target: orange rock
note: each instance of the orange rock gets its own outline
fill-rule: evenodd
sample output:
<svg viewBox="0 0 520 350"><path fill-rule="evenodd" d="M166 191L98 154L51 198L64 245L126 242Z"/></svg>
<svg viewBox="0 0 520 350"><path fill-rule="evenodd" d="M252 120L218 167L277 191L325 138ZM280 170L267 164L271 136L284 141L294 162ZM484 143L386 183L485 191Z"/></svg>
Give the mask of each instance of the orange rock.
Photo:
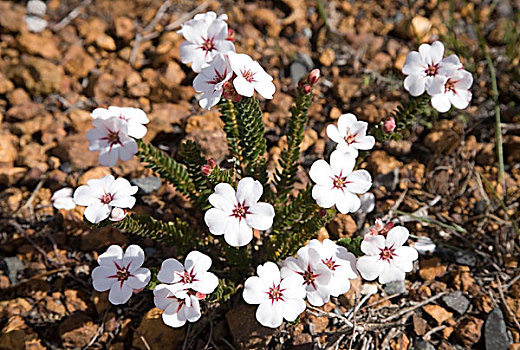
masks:
<svg viewBox="0 0 520 350"><path fill-rule="evenodd" d="M420 260L420 266L419 273L420 277L427 281L433 280L437 277L444 275L446 271L447 267L441 263L441 260L437 257L430 259Z"/></svg>
<svg viewBox="0 0 520 350"><path fill-rule="evenodd" d="M481 336L481 328L485 321L472 316L470 316L460 321L455 331L457 336L463 343L467 348L471 348L473 344L477 343Z"/></svg>
<svg viewBox="0 0 520 350"><path fill-rule="evenodd" d="M436 320L439 325L446 321L447 320L452 318L453 314L445 309L438 305L425 305L422 309L434 319Z"/></svg>
<svg viewBox="0 0 520 350"><path fill-rule="evenodd" d="M332 65L334 62L335 58L335 54L333 49L331 48L326 48L322 53L319 58L320 63L327 67Z"/></svg>

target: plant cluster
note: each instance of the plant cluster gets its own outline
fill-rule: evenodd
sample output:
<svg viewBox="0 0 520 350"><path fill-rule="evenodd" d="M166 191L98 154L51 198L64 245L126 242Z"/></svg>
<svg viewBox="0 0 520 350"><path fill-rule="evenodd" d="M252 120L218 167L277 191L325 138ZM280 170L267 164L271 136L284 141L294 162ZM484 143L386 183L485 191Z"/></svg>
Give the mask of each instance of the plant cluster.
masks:
<svg viewBox="0 0 520 350"><path fill-rule="evenodd" d="M124 231L164 242L177 248L180 257L188 252L183 263L173 257L164 260L157 274L144 267L144 252L139 246L131 245L124 252L120 246L112 246L98 258L99 266L92 271L92 283L96 291L109 291L109 302L124 305L132 295L147 288L153 290L155 305L162 310L164 323L175 328L201 318L201 302L218 302L227 299L242 286L245 303L259 305L256 314L257 320L266 327L279 327L284 320L293 321L306 309L306 301L313 306L320 306L351 289L350 280L360 276L369 282L378 279L381 284L402 280L418 258L417 249L406 245L409 235L407 228L380 221L363 237L333 241L312 239L338 212L345 214L358 211L362 204L359 196L367 193L373 184L369 171L355 168L359 151L370 151L377 141L367 133L368 124L349 113L341 116L336 125L327 126L327 136L338 145L329 157L314 161L308 173L314 184L297 193L294 189L302 141L315 86L320 78L320 70L314 70L299 83L286 134L287 143L281 155L278 168L271 177L267 176L267 146L259 99L254 96L256 92L266 99L272 99L276 89L271 76L250 56L235 52L234 37L226 24L227 16L208 12L185 22L180 31L186 40L181 46L181 60L198 73L192 85L199 94L199 106L209 109L218 105L227 137L232 165L227 167L203 156L196 143L189 141L182 145L176 160L154 146L142 141L149 119L141 109L113 107L95 109L92 113L94 127L87 132L90 150L99 152L99 162L105 166L114 166L119 159L126 161L137 155L143 163L168 182L182 195L190 199L192 206L185 215L169 222L132 213L137 188L124 179L111 176L91 180L74 191L68 188L56 192L52 199L56 208L72 209L75 205L85 206L84 218L95 226L112 225ZM408 75L403 86L415 97L427 92L434 107L441 111L449 109L451 104L458 108L467 107L470 97L471 74L464 71L456 55L442 59L444 48L439 41L409 54L403 72ZM403 117L416 113L422 102L407 106L383 123L379 131L386 135L393 133ZM223 265L218 276L209 271L214 261ZM202 221L206 224L191 225L189 217ZM256 265L256 275L251 275Z"/></svg>

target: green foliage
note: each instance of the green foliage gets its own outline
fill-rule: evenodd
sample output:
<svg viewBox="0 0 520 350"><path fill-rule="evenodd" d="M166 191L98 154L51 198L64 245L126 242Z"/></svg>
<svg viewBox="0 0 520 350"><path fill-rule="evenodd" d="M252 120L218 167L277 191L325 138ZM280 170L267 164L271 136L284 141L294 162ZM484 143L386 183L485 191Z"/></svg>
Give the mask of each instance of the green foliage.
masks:
<svg viewBox="0 0 520 350"><path fill-rule="evenodd" d="M258 99L251 97L245 97L240 102L235 104L239 137L238 142L241 150L242 160L241 166L244 171L244 176L253 176L261 182L265 184L267 179L266 168L266 161L265 154L267 149L266 142L264 135L265 130L262 118L262 112L260 108Z"/></svg>
<svg viewBox="0 0 520 350"><path fill-rule="evenodd" d="M173 221L167 222L156 219L150 216L144 216L133 214L129 214L121 221L114 223L114 227L129 233L163 242L169 245L173 245L181 247L185 246L194 249L193 245L197 243L197 235L187 222L177 218Z"/></svg>
<svg viewBox="0 0 520 350"><path fill-rule="evenodd" d="M137 142L139 148L137 155L146 167L150 168L158 175L175 186L175 188L183 194L189 196L193 201L197 201L200 194L197 190L187 170L179 163L151 144L145 144L142 140L138 139Z"/></svg>
<svg viewBox="0 0 520 350"><path fill-rule="evenodd" d="M311 187L309 186L304 191L300 192L296 198L291 202L283 206L276 208L275 216L275 220L272 233L269 238L269 245L267 249L268 260L276 259L277 256L279 256L281 251L290 250L285 246L290 242L289 237L293 234L295 226L300 222L304 221L315 212L316 206L315 202L311 195Z"/></svg>
<svg viewBox="0 0 520 350"><path fill-rule="evenodd" d="M300 247L304 245L309 240L318 233L318 231L334 218L336 211L334 208L328 209L323 209L316 205L315 204L314 212L295 225L291 236L287 245L283 247L280 254L280 258L284 258L287 256L294 255Z"/></svg>
<svg viewBox="0 0 520 350"><path fill-rule="evenodd" d="M208 186L208 182L207 177L202 174L201 167L207 163L207 160L202 156L201 151L197 144L190 139L182 144L180 149L179 154L186 166L186 170L198 193L197 197L194 198L195 205L203 210L208 208L208 202L207 200L212 191Z"/></svg>
<svg viewBox="0 0 520 350"><path fill-rule="evenodd" d="M229 169L222 169L218 166L216 166L211 172L207 178L209 182L212 186L213 187L220 183L228 183L232 185L234 187L236 187L236 170L235 168Z"/></svg>
<svg viewBox="0 0 520 350"><path fill-rule="evenodd" d="M409 95L408 100L402 102L392 114L388 118L393 117L396 123L396 127L393 133L388 134L383 131L384 120L373 128L372 132L376 139L381 142L390 140L391 139L398 140L409 133L418 122L426 126L430 123L430 121L421 117L426 116L432 111L429 105L430 97L426 94L423 95L416 97Z"/></svg>
<svg viewBox="0 0 520 350"><path fill-rule="evenodd" d="M308 119L308 113L312 100L312 93L305 94L299 87L295 104L291 109L291 114L287 134L287 145L280 157L280 163L281 169L275 175L276 195L270 192L270 199L274 200L276 204L286 204L289 194L296 180L296 175L300 153L300 149L304 134L304 129Z"/></svg>
<svg viewBox="0 0 520 350"><path fill-rule="evenodd" d="M357 257L359 257L363 255L360 248L363 237L359 236L358 237L352 238L351 237L347 238L340 238L337 242L338 245L345 247L348 251L352 253Z"/></svg>
<svg viewBox="0 0 520 350"><path fill-rule="evenodd" d="M157 285L161 283L157 278L158 270L157 268L152 267L150 268L149 268L151 273L151 277L149 282L147 286L145 288L151 291L153 291Z"/></svg>
<svg viewBox="0 0 520 350"><path fill-rule="evenodd" d="M221 115L221 119L224 124L223 128L226 134L228 146L229 151L233 157L235 157L240 165L242 158L241 149L239 143L239 128L237 120L237 112L234 103L228 99L222 98L218 105L220 109Z"/></svg>
<svg viewBox="0 0 520 350"><path fill-rule="evenodd" d="M225 279L219 279L219 283L215 291L206 297L208 298L205 300L211 303L220 302L224 302L230 299L231 296L235 293L237 288L233 282Z"/></svg>

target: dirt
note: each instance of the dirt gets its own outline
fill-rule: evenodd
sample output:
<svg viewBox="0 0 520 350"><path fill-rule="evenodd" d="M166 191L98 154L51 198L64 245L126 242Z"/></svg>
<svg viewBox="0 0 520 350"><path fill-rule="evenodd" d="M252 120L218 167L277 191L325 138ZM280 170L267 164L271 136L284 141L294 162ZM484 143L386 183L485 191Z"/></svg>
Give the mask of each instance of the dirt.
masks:
<svg viewBox="0 0 520 350"><path fill-rule="evenodd" d="M520 90L518 1L484 2L450 2L340 1L172 1L160 19L149 27L163 0L121 0L67 1L49 0L44 18L50 25L40 33L29 32L24 20L25 4L17 1L0 2L0 248L0 349L151 349L172 348L195 349L313 349L487 349L483 326L493 309L504 314L508 349L520 348L520 293L518 255L520 160ZM206 156L223 162L229 154L217 109L207 112L199 109L191 84L195 74L179 60L180 35L166 26L200 5L229 16L228 23L235 32L237 50L252 55L273 76L277 91L273 101L262 101L270 158L279 158L297 81L291 78L291 65L303 54L322 72L305 136L301 161L307 171L312 161L333 149L324 129L348 111L373 124L385 119L407 97L400 70L409 51L416 50L420 43L441 39L450 53L457 53L475 79L470 107L440 115L431 110L431 120L415 125L402 140L376 144L375 150L361 154L359 166L372 171L376 209L367 215L338 215L318 236L336 239L361 233L379 217L398 218L414 236L429 236L437 246L436 252L421 257L398 295L390 295L373 284L353 280L354 289L316 311L308 310L295 322L274 330L263 328L254 320L254 309L242 302L240 290L230 301L206 306L200 321L176 330L163 325L150 292L146 290L121 307L108 304L107 296L93 291L90 276L98 255L111 244L140 244L147 252L147 265L157 267L164 258L172 257L172 250L152 241L123 234L109 227L93 231L82 222L82 209L54 211L49 200L53 192L65 186L74 187L109 173L131 179L152 175L135 159L108 169L99 166L97 153L89 152L85 134L91 124L90 112L97 106L136 106L147 112L150 122L145 140L174 155L183 140L196 140ZM155 193L139 196L135 211L171 218L187 201L165 183ZM505 162L505 189L500 181L495 131L495 113L490 71L476 35L475 25L481 27L497 77ZM456 291L470 304L456 312L442 297ZM303 167L298 174L298 189L309 181ZM270 161L268 169L273 171L277 163ZM355 331L349 323L365 327ZM149 33L152 39L136 40Z"/></svg>

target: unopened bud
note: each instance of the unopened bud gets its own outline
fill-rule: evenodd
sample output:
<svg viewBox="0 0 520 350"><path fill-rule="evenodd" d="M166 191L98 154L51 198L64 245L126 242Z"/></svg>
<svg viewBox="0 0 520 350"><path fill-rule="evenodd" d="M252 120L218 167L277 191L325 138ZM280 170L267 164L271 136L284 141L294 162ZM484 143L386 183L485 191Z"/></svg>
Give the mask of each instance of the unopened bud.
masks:
<svg viewBox="0 0 520 350"><path fill-rule="evenodd" d="M216 164L215 160L212 158L211 157L208 161L208 165L212 168L214 168Z"/></svg>
<svg viewBox="0 0 520 350"><path fill-rule="evenodd" d="M227 35L226 40L233 42L235 41L235 31L233 29L229 28L228 27L228 31Z"/></svg>
<svg viewBox="0 0 520 350"><path fill-rule="evenodd" d="M118 222L123 220L126 216L127 212L127 210L120 208L114 207L111 212L110 217L109 216L110 221Z"/></svg>
<svg viewBox="0 0 520 350"><path fill-rule="evenodd" d="M305 94L310 94L312 91L312 87L309 85L305 84L302 89Z"/></svg>
<svg viewBox="0 0 520 350"><path fill-rule="evenodd" d="M212 167L210 167L210 166L206 164L201 167L201 173L205 176L209 176L212 171Z"/></svg>
<svg viewBox="0 0 520 350"><path fill-rule="evenodd" d="M386 119L383 125L383 131L388 134L393 132L394 131L396 127L395 119L394 117L390 117Z"/></svg>
<svg viewBox="0 0 520 350"><path fill-rule="evenodd" d="M325 217L327 214L327 213L326 209L322 209L324 208L320 209L318 213L321 217Z"/></svg>
<svg viewBox="0 0 520 350"><path fill-rule="evenodd" d="M198 292L197 291L195 295L196 297L196 298L200 300L204 300L206 298L206 294Z"/></svg>
<svg viewBox="0 0 520 350"><path fill-rule="evenodd" d="M318 81L321 75L321 73L319 69L313 69L309 74L307 80L310 85L315 85Z"/></svg>

